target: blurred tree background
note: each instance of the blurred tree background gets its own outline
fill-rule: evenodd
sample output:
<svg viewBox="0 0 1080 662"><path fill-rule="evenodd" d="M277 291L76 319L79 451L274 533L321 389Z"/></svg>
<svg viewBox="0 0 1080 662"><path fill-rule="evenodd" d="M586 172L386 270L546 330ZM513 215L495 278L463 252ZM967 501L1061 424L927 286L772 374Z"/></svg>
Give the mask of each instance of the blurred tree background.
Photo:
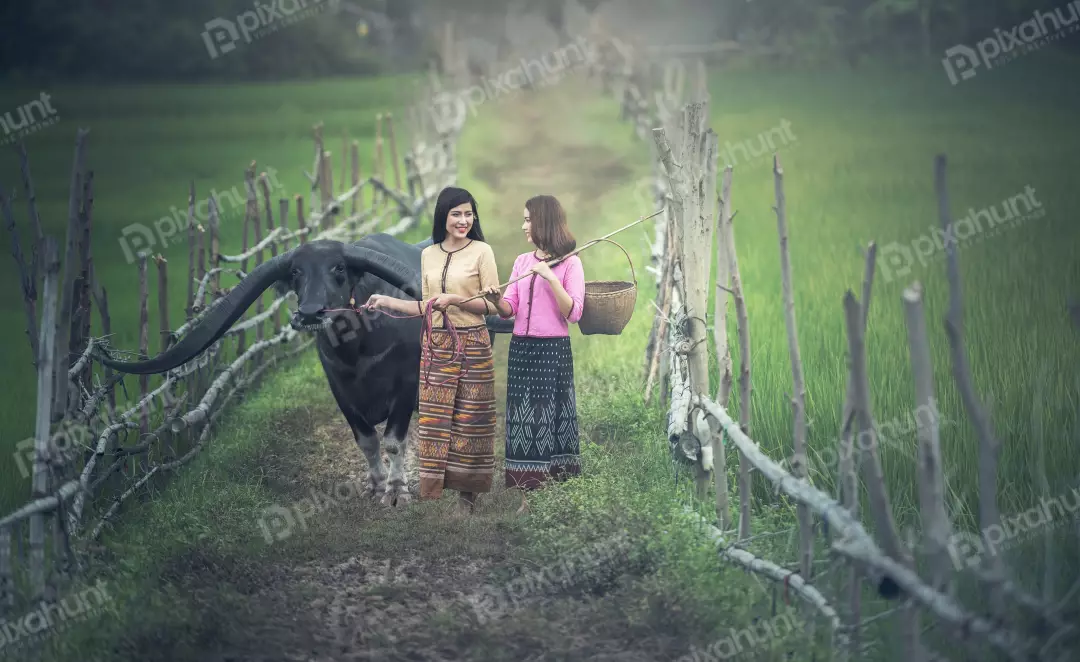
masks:
<svg viewBox="0 0 1080 662"><path fill-rule="evenodd" d="M531 0L509 4L506 0L303 0L315 15L260 38L258 48L239 47L223 57L210 58L202 37L206 22L218 17L232 20L257 6L277 6L282 0L143 0L129 5L115 0L34 0L0 5L4 37L0 42L0 71L8 80L25 81L32 79L133 81L276 80L305 77L374 75L422 66L437 48L424 26L453 14L502 18L512 6L547 16L555 30L574 32L565 20L564 0ZM1078 5L1059 0L746 0L576 0L590 12L603 3L613 15L621 14L643 34L649 32L648 14L676 20L683 15L701 39L735 40L769 61L786 64L855 64L867 58L899 62L940 58L944 49L958 43L970 44L1033 18L1034 12L1058 13L1077 28ZM1075 50L1080 40L1062 39L1061 46Z"/></svg>

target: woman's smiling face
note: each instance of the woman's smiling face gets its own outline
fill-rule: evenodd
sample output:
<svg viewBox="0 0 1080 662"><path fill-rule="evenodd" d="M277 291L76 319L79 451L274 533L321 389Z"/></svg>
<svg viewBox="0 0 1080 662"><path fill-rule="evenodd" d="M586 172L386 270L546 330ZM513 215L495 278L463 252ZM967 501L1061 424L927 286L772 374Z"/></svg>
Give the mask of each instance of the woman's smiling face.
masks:
<svg viewBox="0 0 1080 662"><path fill-rule="evenodd" d="M530 243L535 245L531 233L531 222L530 213L527 207L524 211L524 219L522 227L526 240Z"/></svg>
<svg viewBox="0 0 1080 662"><path fill-rule="evenodd" d="M466 238L468 234L471 230L474 222L474 216L471 202L466 202L451 209L447 216L446 227L447 235L462 239Z"/></svg>

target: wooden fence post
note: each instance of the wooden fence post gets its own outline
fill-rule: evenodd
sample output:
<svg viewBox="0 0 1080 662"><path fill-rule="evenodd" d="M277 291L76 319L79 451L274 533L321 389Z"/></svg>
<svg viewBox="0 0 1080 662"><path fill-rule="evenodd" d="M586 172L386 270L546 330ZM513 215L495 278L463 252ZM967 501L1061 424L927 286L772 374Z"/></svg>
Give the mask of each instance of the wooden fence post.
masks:
<svg viewBox="0 0 1080 662"><path fill-rule="evenodd" d="M147 265L147 253L141 252L138 259L139 299L139 347L140 357L144 359L149 356L149 324L148 303L149 295ZM149 402L142 407L140 418L140 433L145 434L150 431L149 424L150 411ZM146 396L149 392L149 375L139 375L139 395L140 399Z"/></svg>
<svg viewBox="0 0 1080 662"><path fill-rule="evenodd" d="M393 169L394 175L395 189L401 192L402 188L400 164L398 157L397 145L392 113L387 112L386 118L389 141L390 159L390 163Z"/></svg>
<svg viewBox="0 0 1080 662"><path fill-rule="evenodd" d="M56 322L58 303L59 250L56 241L50 236L46 236L44 244L45 266L42 318L39 341L40 353L38 365L37 404L35 427L35 449L33 467L32 492L34 499L46 497L49 487L49 465L52 459L50 446L54 388L52 382L56 375L54 363L58 345L56 337L58 327ZM45 555L46 513L37 513L30 518L30 588L35 600L45 593Z"/></svg>
<svg viewBox="0 0 1080 662"><path fill-rule="evenodd" d="M91 298L90 275L92 264L92 247L93 171L89 170L83 185L82 202L79 218L81 237L79 244L79 271L76 278L74 303L76 308L76 313L73 317L72 341L69 349L73 361L82 354L90 340L91 322ZM70 399L69 414L73 414L79 407L82 392L90 392L92 388L92 371L88 368L80 373L73 384L79 388Z"/></svg>
<svg viewBox="0 0 1080 662"><path fill-rule="evenodd" d="M952 567L948 550L952 529L945 506L945 488L939 436L939 421L932 415L928 424L920 424L917 428L919 441L918 464L919 490L923 537L925 544L924 554L929 562L932 586L937 590L942 590L951 585ZM902 294L915 393L916 412L927 408L936 412L931 357L924 310L921 284L915 283Z"/></svg>
<svg viewBox="0 0 1080 662"><path fill-rule="evenodd" d="M382 181L386 181L383 159L383 146L382 127L383 117L382 113L377 113L375 121L375 130L374 151L372 172L374 176ZM372 209L374 214L379 214L382 208L387 201L386 196L377 189L372 188Z"/></svg>
<svg viewBox="0 0 1080 662"><path fill-rule="evenodd" d="M12 251L19 273L26 319L26 332L30 343L32 358L36 367L39 352L38 345L37 295L33 272L33 266L27 267L21 249L16 220L7 196L0 189L0 205L12 240Z"/></svg>
<svg viewBox="0 0 1080 662"><path fill-rule="evenodd" d="M337 193L344 193L347 187L345 176L345 174L349 172L349 150L348 133L347 129L343 129L342 135L341 164L341 171L342 175L341 182L341 190Z"/></svg>
<svg viewBox="0 0 1080 662"><path fill-rule="evenodd" d="M160 352L167 350L170 344L171 328L169 322L168 289L167 270L168 263L162 254L158 254L155 258L155 262L157 266L158 313L159 317Z"/></svg>
<svg viewBox="0 0 1080 662"><path fill-rule="evenodd" d="M188 241L188 248L187 299L186 322L190 322L194 315L195 277L195 223L194 219L195 211L195 185L192 179L189 189L189 201L187 221Z"/></svg>
<svg viewBox="0 0 1080 662"><path fill-rule="evenodd" d="M334 201L332 163L331 158L333 153L329 151L324 151L323 164L325 175L324 179L325 183L323 194L323 203L322 207L323 215L321 224L323 228L328 228L333 226L335 221L332 211L332 206Z"/></svg>
<svg viewBox="0 0 1080 662"><path fill-rule="evenodd" d="M20 169L32 231L32 239L30 243L31 262L29 272L29 287L31 307L29 311L34 319L34 328L31 334L31 344L33 348L35 365L37 360L37 346L39 334L37 330L37 307L40 297L40 285L44 245L44 236L36 201L36 194L30 169L28 156L23 141L19 140L15 145L20 161Z"/></svg>
<svg viewBox="0 0 1080 662"><path fill-rule="evenodd" d="M276 228L273 216L268 177L266 173L262 173L260 177L260 184L264 199L264 204L266 219L266 223L268 234L274 232ZM275 334L281 330L281 320L279 312L275 312L272 316L273 322L273 326ZM271 241L269 246L272 258L278 256L277 241ZM260 295L260 303L262 298Z"/></svg>
<svg viewBox="0 0 1080 662"><path fill-rule="evenodd" d="M994 527L1001 528L1001 519L997 499L997 466L1000 443L995 434L990 416L975 390L963 337L963 313L960 277L955 241L946 241L946 269L949 288L949 303L945 318L945 328L948 341L953 376L958 388L965 410L972 422L979 444L978 470L979 514L980 531L987 531ZM1004 588L1006 577L1004 563L1000 554L981 554L984 587L993 613L999 617L1003 617L1006 607ZM946 237L953 237L953 222L950 211L946 186L946 157L942 154L935 157L935 187L938 203L939 219Z"/></svg>
<svg viewBox="0 0 1080 662"><path fill-rule="evenodd" d="M220 269L220 208L216 197L212 192L208 199L209 213L208 219L210 234L209 268L215 270ZM212 299L221 296L221 273L217 270L208 284L208 291L212 292Z"/></svg>
<svg viewBox="0 0 1080 662"><path fill-rule="evenodd" d="M783 188L783 174L778 157L774 154L773 165L776 204L774 208L777 217L781 262L782 290L785 322L793 379L793 392L791 398L793 413L793 442L794 452L792 464L793 475L804 480L807 475L807 463L806 440L807 428L805 416L805 389L800 352L798 344L786 216L786 201ZM798 504L797 511L800 545L800 572L806 581L812 581L813 543L813 524L810 510L805 504Z"/></svg>
<svg viewBox="0 0 1080 662"><path fill-rule="evenodd" d="M14 577L12 565L12 527L6 526L0 526L0 619L4 618L5 614L14 607Z"/></svg>
<svg viewBox="0 0 1080 662"><path fill-rule="evenodd" d="M350 146L351 168L351 183L352 187L357 187L360 180L360 175L359 148L358 141L354 140ZM351 215L357 215L358 206L362 206L362 190L358 188L351 199Z"/></svg>
<svg viewBox="0 0 1080 662"><path fill-rule="evenodd" d="M77 129L75 153L70 182L66 247L63 265L64 273L60 298L58 323L59 327L57 331L53 383L54 391L52 422L57 422L68 412L69 398L67 372L71 363L69 353L72 314L75 303L74 281L77 273L78 221L80 206L85 140L89 130Z"/></svg>
<svg viewBox="0 0 1080 662"><path fill-rule="evenodd" d="M103 285L98 282L94 273L92 264L91 279L95 301L99 314L101 325L102 334L105 338L111 336L111 319L109 314L107 292ZM108 403L110 416L115 412L116 404L116 388L110 388L108 392ZM107 383L112 379L113 373L111 368L106 367L104 373L104 379Z"/></svg>
<svg viewBox="0 0 1080 662"><path fill-rule="evenodd" d="M731 288L730 293L734 301L739 347L739 411L740 429L750 437L751 407L751 356L748 317L739 270L734 236L731 194L732 166L725 167L721 196L721 216L720 235L727 252L721 257L728 263L727 272L730 277ZM750 465L743 452L738 450L740 510L738 540L744 540L751 535L751 512L753 493ZM732 385L728 384L726 393L721 394L726 401L729 397ZM728 373L730 381L731 364L728 351Z"/></svg>
<svg viewBox="0 0 1080 662"><path fill-rule="evenodd" d="M297 194L295 198L298 222L298 229L302 232L300 236L300 245L307 243L308 239L306 229L307 228L305 220L303 202L303 195Z"/></svg>

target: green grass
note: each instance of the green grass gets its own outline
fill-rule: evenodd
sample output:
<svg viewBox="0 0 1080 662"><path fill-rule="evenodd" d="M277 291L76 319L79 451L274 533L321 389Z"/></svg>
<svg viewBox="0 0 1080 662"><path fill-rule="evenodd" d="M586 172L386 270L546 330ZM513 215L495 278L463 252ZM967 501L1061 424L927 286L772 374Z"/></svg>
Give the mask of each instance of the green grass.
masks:
<svg viewBox="0 0 1080 662"><path fill-rule="evenodd" d="M359 142L362 175L372 172L375 113L391 111L397 115L399 155L406 146L401 112L409 86L405 77L281 84L58 87L47 90L59 121L25 137L43 230L62 246L66 238L68 196L76 128L89 128L85 164L94 174L93 254L97 275L109 294L114 347L132 351L138 347L138 265L127 263L121 243L125 226L138 223L150 228L175 207L185 219L189 184L194 181L197 199L204 202L213 189L222 197L221 238L223 252L240 252L244 204L233 205L223 197L235 190L240 201L244 195L244 170L253 159L261 172L274 168L282 189L271 191L274 219L278 222L278 198L290 198L290 225L296 228L295 194L302 194L310 206L310 186L302 171L311 168L313 153L312 124L323 121L326 146L332 153L335 187L341 188L342 131ZM0 291L0 309L9 321L0 332L0 358L9 384L20 385L7 393L0 406L0 511L6 511L29 498L29 487L12 460L15 444L33 434L36 379L31 359L16 268L10 256L11 237L5 229L0 244L0 278L11 286ZM183 319L188 254L186 232L173 237L167 248L157 244L149 248L169 260L170 321L175 329ZM6 145L0 164L0 185L18 194L13 206L19 222L19 236L28 259L29 220L14 148ZM150 353L159 352L156 265L150 261ZM15 108L40 94L39 89L5 89L0 96L0 108ZM137 378L126 379L130 393L137 393ZM94 333L101 332L95 311ZM264 213L260 191L260 213Z"/></svg>
<svg viewBox="0 0 1080 662"><path fill-rule="evenodd" d="M945 466L960 510L974 513L977 445L953 379L943 321L948 301L944 250L904 274L888 261L893 242L909 245L939 226L933 180L933 158L939 152L948 156L948 191L953 218L1000 203L1032 186L1046 213L1010 229L976 235L957 250L964 298L965 340L978 394L988 402L1000 443L999 501L1003 515L1019 513L1040 502L1035 476L1042 444L1051 497L1064 493L1080 473L1079 383L1068 367L1080 359L1080 331L1068 319L1065 303L1080 294L1080 267L1075 220L1080 198L1070 174L1080 162L1065 140L1080 97L1067 89L1055 58L1032 56L953 88L938 68L918 73L873 70L849 75L733 73L713 75L712 124L722 143L747 141L787 120L796 139L778 144L784 176L798 334L805 377L810 446L819 453L837 443L847 372L842 296L849 287L860 297L864 261L860 248L877 241L878 263L868 322L867 349L873 411L878 422L899 422L902 433L882 453L893 506L909 524L917 511L915 461L914 394L900 293L916 279L924 286ZM780 259L770 158L735 163L733 191L736 243L749 314L753 364L753 437L778 458L790 455L792 381L781 299ZM819 464L815 481L828 483L833 469ZM733 306L729 334L735 339Z"/></svg>

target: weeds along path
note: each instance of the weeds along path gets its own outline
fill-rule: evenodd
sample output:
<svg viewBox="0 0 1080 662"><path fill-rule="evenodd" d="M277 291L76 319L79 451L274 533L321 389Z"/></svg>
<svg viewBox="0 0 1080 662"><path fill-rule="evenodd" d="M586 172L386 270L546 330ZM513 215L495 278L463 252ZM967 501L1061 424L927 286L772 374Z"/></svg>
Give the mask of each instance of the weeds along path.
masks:
<svg viewBox="0 0 1080 662"><path fill-rule="evenodd" d="M174 618L152 629L132 614L126 640L112 659L247 661L268 660L338 661L579 659L575 639L596 641L594 625L567 609L560 624L529 608L489 623L479 620L463 594L481 590L495 569L510 563L528 520L515 516L521 497L502 488L502 429L508 336L498 336L495 347L499 422L495 491L481 498L475 516L464 521L452 518L455 496L449 492L440 502L414 502L405 509L390 509L360 498L345 499L280 540L266 546L253 523L238 523L254 530L244 548L190 546L165 560L156 591L182 600ZM589 94L583 81L570 81L546 90L522 94L485 105L466 130L461 149L462 184L478 196L483 231L495 250L502 280L507 278L516 255L528 249L520 229L525 199L540 193L556 194L570 213L579 242L625 223L625 218L600 219L598 193L625 184L631 176L624 157L611 151L583 128L581 97ZM315 394L312 402L289 403L244 469L261 475L279 504L294 503L311 493L365 477L366 465L328 392L317 364L297 369ZM627 642L611 637L608 659L650 660ZM417 493L415 417L409 445L410 488ZM528 632L525 636L507 636L506 619ZM536 601L574 601L572 596L548 595Z"/></svg>

